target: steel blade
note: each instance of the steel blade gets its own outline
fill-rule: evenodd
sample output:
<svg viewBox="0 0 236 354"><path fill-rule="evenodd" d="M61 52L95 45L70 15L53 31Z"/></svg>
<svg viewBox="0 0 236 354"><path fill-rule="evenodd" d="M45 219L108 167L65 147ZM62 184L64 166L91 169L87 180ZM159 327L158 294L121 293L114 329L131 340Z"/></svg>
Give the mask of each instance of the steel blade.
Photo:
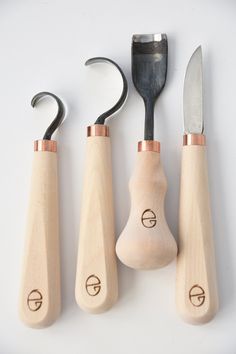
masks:
<svg viewBox="0 0 236 354"><path fill-rule="evenodd" d="M184 96L183 100L184 112L184 129L186 134L202 134L204 129L202 107L203 103L202 90L202 50L200 45L192 55L188 64L185 76L184 87Z"/></svg>

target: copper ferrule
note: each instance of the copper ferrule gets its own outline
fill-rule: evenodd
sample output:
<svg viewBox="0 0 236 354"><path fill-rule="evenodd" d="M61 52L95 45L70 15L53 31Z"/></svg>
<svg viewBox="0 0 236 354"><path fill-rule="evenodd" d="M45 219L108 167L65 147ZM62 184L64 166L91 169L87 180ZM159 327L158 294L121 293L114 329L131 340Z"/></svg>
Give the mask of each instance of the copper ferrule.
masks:
<svg viewBox="0 0 236 354"><path fill-rule="evenodd" d="M159 141L149 140L144 140L139 142L138 143L138 152L145 151L150 151L160 153L160 143Z"/></svg>
<svg viewBox="0 0 236 354"><path fill-rule="evenodd" d="M205 135L201 134L185 134L183 137L183 145L206 145L206 140Z"/></svg>
<svg viewBox="0 0 236 354"><path fill-rule="evenodd" d="M57 142L53 140L38 140L34 141L34 150L35 152L40 151L57 152Z"/></svg>
<svg viewBox="0 0 236 354"><path fill-rule="evenodd" d="M109 137L109 127L105 125L101 124L93 124L95 125L88 126L87 129L87 135L88 137L97 136Z"/></svg>

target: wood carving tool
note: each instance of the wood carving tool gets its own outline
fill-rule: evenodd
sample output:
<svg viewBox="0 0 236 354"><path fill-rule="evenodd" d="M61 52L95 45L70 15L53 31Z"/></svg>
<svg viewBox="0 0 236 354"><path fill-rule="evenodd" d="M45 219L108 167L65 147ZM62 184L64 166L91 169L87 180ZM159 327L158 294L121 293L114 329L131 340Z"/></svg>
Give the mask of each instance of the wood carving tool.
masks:
<svg viewBox="0 0 236 354"><path fill-rule="evenodd" d="M86 65L105 62L114 65L118 70L121 75L123 82L123 91L117 103L110 109L98 117L94 125L87 127L87 140L83 191L80 221L79 243L77 269L75 295L78 304L82 309L91 313L99 313L105 311L111 307L117 299L118 295L117 265L116 261L115 248L114 214L113 205L112 178L111 152L109 132L109 128L105 124L105 120L110 117L121 108L126 99L128 91L127 81L121 69L116 63L109 59L100 57L87 60Z"/></svg>
<svg viewBox="0 0 236 354"><path fill-rule="evenodd" d="M179 226L179 252L177 260L176 301L178 311L185 321L194 324L201 324L210 321L214 316L218 308L218 301L216 277L214 248L213 241L207 167L206 154L206 140L203 134L204 128L202 106L202 51L200 45L193 54L188 64L185 77L184 88L184 132L183 142L180 193Z"/></svg>
<svg viewBox="0 0 236 354"><path fill-rule="evenodd" d="M167 69L167 58L168 52L167 37L165 34L133 35L132 50L132 75L134 86L143 99L145 106L145 127L144 140L138 143L138 154L135 169L129 184L131 199L131 205L130 214L127 223L116 244L116 251L119 258L125 265L137 269L150 269L163 267L169 263L176 257L177 249L176 243L170 231L166 221L164 209L164 201L167 188L167 183L160 159L160 143L154 140L154 107L156 101L163 89L166 81Z"/></svg>
<svg viewBox="0 0 236 354"><path fill-rule="evenodd" d="M33 97L31 104L34 108L41 99L47 96L51 96L56 100L58 107L58 112L55 118L48 128L42 140L38 140L34 142L34 152L30 199L29 203L23 271L21 284L19 310L21 320L26 324L32 327L39 328L48 326L53 323L60 313L61 302L60 289L59 236L58 213L57 150L57 141L51 140L51 136L61 123L64 117L64 107L62 102L58 97L51 93L47 92L40 92Z"/></svg>

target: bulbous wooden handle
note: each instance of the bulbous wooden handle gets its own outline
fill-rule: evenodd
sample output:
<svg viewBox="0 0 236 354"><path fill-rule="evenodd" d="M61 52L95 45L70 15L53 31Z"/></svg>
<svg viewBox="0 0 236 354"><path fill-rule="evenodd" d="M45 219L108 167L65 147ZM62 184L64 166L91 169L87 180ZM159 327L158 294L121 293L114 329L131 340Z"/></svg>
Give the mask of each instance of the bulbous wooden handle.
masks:
<svg viewBox="0 0 236 354"><path fill-rule="evenodd" d="M82 309L91 313L100 313L110 308L117 299L118 291L117 268L115 250L114 215L113 206L112 181L111 151L110 153L110 138L102 136L89 136L87 140L86 161L82 202L80 221L79 246L77 268L75 295L78 304Z"/></svg>
<svg viewBox="0 0 236 354"><path fill-rule="evenodd" d="M140 151L138 155L135 169L130 181L131 208L128 221L116 244L116 251L119 258L124 264L132 268L139 269L150 269L163 267L169 263L175 258L177 251L176 243L170 231L166 221L164 210L164 201L167 188L167 183L160 160L160 153L151 151Z"/></svg>
<svg viewBox="0 0 236 354"><path fill-rule="evenodd" d="M45 327L53 323L59 314L61 305L60 288L59 238L58 215L58 193L57 170L57 155L55 152L43 151L38 151L34 153L30 200L29 206L23 270L20 294L20 305L19 303L20 316L23 322L28 325L36 328Z"/></svg>
<svg viewBox="0 0 236 354"><path fill-rule="evenodd" d="M179 226L179 253L177 259L176 303L178 311L185 321L194 324L201 324L210 321L214 316L218 308L218 300L216 278L214 249L212 233L212 227L208 183L207 167L205 146L191 145L183 147L180 195Z"/></svg>

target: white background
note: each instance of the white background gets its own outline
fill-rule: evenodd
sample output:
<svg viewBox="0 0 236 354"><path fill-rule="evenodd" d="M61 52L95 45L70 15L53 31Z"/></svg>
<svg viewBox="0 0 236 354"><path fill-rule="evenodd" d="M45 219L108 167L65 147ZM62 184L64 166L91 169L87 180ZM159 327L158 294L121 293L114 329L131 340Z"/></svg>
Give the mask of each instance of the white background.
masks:
<svg viewBox="0 0 236 354"><path fill-rule="evenodd" d="M1 0L0 5L0 115L1 119L0 138L1 163L0 180L0 226L1 234L0 257L0 354L68 353L73 354L116 354L120 353L151 354L236 354L236 348L236 257L235 175L236 65L236 5L234 1L147 0L91 1L61 0L21 1ZM119 264L119 301L109 312L99 315L90 315L81 311L75 303L74 294L74 284L86 133L86 126L94 122L98 114L111 106L119 96L121 87L119 75L113 68L104 64L89 68L84 66L85 60L93 56L106 56L118 62L125 72L129 81L129 97L123 110L109 121L112 141L116 228L117 237L125 225L129 210L128 182L135 162L137 141L143 139L144 107L132 84L130 69L130 50L132 33L166 32L168 36L169 46L168 82L156 105L155 136L162 144L162 159L169 185L166 201L166 214L171 229L176 238L178 234L178 205L183 116L182 97L184 75L187 63L192 53L198 45L202 43L204 70L204 99L205 132L207 136L210 185L220 299L220 310L213 321L203 326L192 326L183 322L175 311L175 263L161 270L146 272L136 272ZM50 99L37 109L31 109L30 102L32 96L42 90L52 91L63 99L68 108L67 118L57 136L59 147L62 293L62 313L56 323L49 328L38 330L25 327L18 318L17 307L32 157L32 141L42 137L46 127L55 113L56 106Z"/></svg>

